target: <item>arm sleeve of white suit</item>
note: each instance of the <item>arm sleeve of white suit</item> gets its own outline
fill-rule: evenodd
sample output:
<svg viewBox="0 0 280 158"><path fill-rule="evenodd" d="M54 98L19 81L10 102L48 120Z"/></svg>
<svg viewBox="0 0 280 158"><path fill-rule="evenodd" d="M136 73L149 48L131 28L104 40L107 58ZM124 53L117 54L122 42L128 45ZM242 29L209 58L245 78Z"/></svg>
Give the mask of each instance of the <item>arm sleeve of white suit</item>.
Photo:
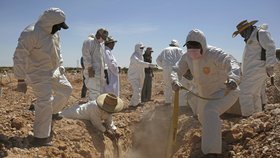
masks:
<svg viewBox="0 0 280 158"><path fill-rule="evenodd" d="M60 66L63 66L63 58L61 52L59 55L60 60L59 58L59 62Z"/></svg>
<svg viewBox="0 0 280 158"><path fill-rule="evenodd" d="M102 132L105 132L106 130L107 129L103 126L102 122L100 114L101 116L101 113L98 113L98 115L92 115L90 116L90 120L94 127L95 127Z"/></svg>
<svg viewBox="0 0 280 158"><path fill-rule="evenodd" d="M241 71L239 64L235 58L231 55L224 52L222 49L218 48L213 48L212 47L211 52L208 57L213 59L212 60L214 61L218 68L219 67L225 70L225 71L228 75L229 79L233 79L238 85L240 83L240 79Z"/></svg>
<svg viewBox="0 0 280 158"><path fill-rule="evenodd" d="M18 44L14 53L13 60L13 66L14 74L16 79L25 79L25 74L26 70L25 69L27 66L27 59L34 46L34 41L32 37L32 35L23 32L18 40Z"/></svg>
<svg viewBox="0 0 280 158"><path fill-rule="evenodd" d="M92 62L92 57L90 51L94 49L91 48L91 42L93 42L89 39L88 39L84 41L82 49L82 52L84 64L85 69L87 69L89 67L93 67Z"/></svg>
<svg viewBox="0 0 280 158"><path fill-rule="evenodd" d="M44 43L46 42L42 43L48 46L48 48L42 51L50 52L48 53L46 54L50 57L44 59L45 62L51 62L52 66L52 68L56 68L60 66L61 66L63 61L62 62L61 52L60 39L58 31L57 33L55 33L52 37L52 42Z"/></svg>
<svg viewBox="0 0 280 158"><path fill-rule="evenodd" d="M176 60L179 61L183 54L184 54L182 49L178 48L178 53L176 55Z"/></svg>
<svg viewBox="0 0 280 158"><path fill-rule="evenodd" d="M275 66L273 65L277 63L276 54L276 49L275 44L269 32L268 32L264 30L260 30L259 33L259 40L260 44L266 51L266 67Z"/></svg>
<svg viewBox="0 0 280 158"><path fill-rule="evenodd" d="M179 81L182 77L187 71L189 68L187 61L187 54L184 54L176 64L175 67L174 65L172 71L171 76L171 80L174 82L179 82Z"/></svg>
<svg viewBox="0 0 280 158"><path fill-rule="evenodd" d="M151 65L149 64L151 63L145 62L144 61L139 59L136 55L132 55L131 60L134 61L136 62L134 63L138 63L136 64L145 68L147 68Z"/></svg>
<svg viewBox="0 0 280 158"><path fill-rule="evenodd" d="M162 67L162 60L163 52L157 57L156 62L158 66Z"/></svg>
<svg viewBox="0 0 280 158"><path fill-rule="evenodd" d="M110 71L111 72L115 75L118 75L118 66L114 58L112 58L114 57L110 55L110 51L108 50L106 50L105 55L105 63L106 63L108 68Z"/></svg>
<svg viewBox="0 0 280 158"><path fill-rule="evenodd" d="M59 58L59 64L61 66L63 65L63 57L62 57L62 53L61 53L61 43L60 43L60 37L59 34L58 34L58 45L57 45L57 48L59 51L58 51L59 54L58 54L58 58ZM57 32L58 33L58 32Z"/></svg>

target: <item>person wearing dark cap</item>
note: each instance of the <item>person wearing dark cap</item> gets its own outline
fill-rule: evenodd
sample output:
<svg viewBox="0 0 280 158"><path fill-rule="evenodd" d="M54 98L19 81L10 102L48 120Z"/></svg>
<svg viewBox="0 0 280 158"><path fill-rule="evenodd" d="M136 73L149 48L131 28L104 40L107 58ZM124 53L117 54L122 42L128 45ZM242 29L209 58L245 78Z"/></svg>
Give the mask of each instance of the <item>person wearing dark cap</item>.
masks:
<svg viewBox="0 0 280 158"><path fill-rule="evenodd" d="M86 86L89 91L89 100L95 100L100 94L104 92L104 87L106 83L105 80L105 71L107 68L105 61L105 47L104 43L105 41L108 37L108 31L103 28L99 28L96 33L95 36L91 35L83 42L82 52L85 69L84 70L85 82Z"/></svg>
<svg viewBox="0 0 280 158"><path fill-rule="evenodd" d="M78 105L75 105L66 109L59 113L59 116L64 118L73 119L78 119L89 120L95 128L96 128L101 132L111 135L113 135L117 134L116 132L117 128L114 124L112 117L112 114L115 113L119 112L123 109L124 105L122 100L118 97L113 94L109 93L105 93L100 95L99 95L96 100L90 101L86 103Z"/></svg>
<svg viewBox="0 0 280 158"><path fill-rule="evenodd" d="M182 86L180 80L187 71L190 71L193 76L193 82L196 86L197 96L193 95L189 95L188 98L194 102L198 110L193 110L198 117L198 119L202 126L202 132L201 147L202 151L205 155L202 157L208 158L218 156L222 153L222 133L221 129L222 125L220 115L222 114L234 104L238 98L239 94L238 84L240 81L240 69L239 64L235 58L221 49L207 44L205 34L198 29L193 29L188 33L185 44L187 48L187 52L184 54L173 68L171 75L172 85L172 89L175 91L181 90ZM195 107L191 105L192 110Z"/></svg>
<svg viewBox="0 0 280 158"><path fill-rule="evenodd" d="M239 100L241 108L241 112L243 116L249 116L256 112L262 111L261 98L261 90L264 84L265 84L266 76L272 77L274 73L273 67L277 63L276 54L275 55L276 49L275 44L271 36L266 27L258 27L254 25L259 21L255 20L250 22L246 20L245 19L236 26L237 30L231 35L234 37L240 34L240 36L244 38L246 45L243 52L242 67L242 80L240 86L240 95Z"/></svg>
<svg viewBox="0 0 280 158"><path fill-rule="evenodd" d="M33 146L42 146L51 145L51 139L50 135L51 131L52 116L62 110L72 92L72 86L65 76L65 69L63 66L63 60L61 54L60 41L60 37L58 32L61 28L68 29L68 27L65 22L66 17L63 11L58 8L50 8L43 13L35 24L28 25L21 34L18 40L18 44L14 53L13 61L14 63L14 73L15 77L18 81L17 90L26 94L27 84L32 87L32 89L36 98L34 126L33 124L34 138L31 143Z"/></svg>
<svg viewBox="0 0 280 158"><path fill-rule="evenodd" d="M106 83L105 86L105 92L108 93L112 93L116 95L117 96L119 96L119 70L118 65L116 59L113 54L112 51L114 48L116 42L118 41L114 39L114 38L110 36L110 38L109 36L105 42L105 63L106 63L108 68L107 72L105 72Z"/></svg>
<svg viewBox="0 0 280 158"><path fill-rule="evenodd" d="M150 67L144 69L145 73L145 75L142 91L141 98L141 102L146 102L151 100L152 90L152 79L154 76L153 71L154 70ZM147 47L144 54L143 55L144 62L152 63L152 55L151 55L153 51L151 47Z"/></svg>

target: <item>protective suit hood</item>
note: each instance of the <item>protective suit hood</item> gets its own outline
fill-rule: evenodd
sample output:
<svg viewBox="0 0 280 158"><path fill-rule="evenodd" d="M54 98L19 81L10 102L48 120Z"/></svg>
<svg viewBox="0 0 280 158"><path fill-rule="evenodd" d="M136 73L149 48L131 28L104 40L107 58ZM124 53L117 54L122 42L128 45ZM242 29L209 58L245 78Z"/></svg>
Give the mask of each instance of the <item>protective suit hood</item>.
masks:
<svg viewBox="0 0 280 158"><path fill-rule="evenodd" d="M64 12L61 9L57 8L51 8L47 10L39 17L39 18L36 24L34 24L40 27L48 33L51 33L53 25L59 24L65 22L66 17L65 16Z"/></svg>
<svg viewBox="0 0 280 158"><path fill-rule="evenodd" d="M194 29L190 31L186 39L186 44L189 41L195 41L200 43L202 47L203 51L203 54L205 54L205 52L207 49L207 45L205 36L203 32L198 29Z"/></svg>
<svg viewBox="0 0 280 158"><path fill-rule="evenodd" d="M135 52L137 52L137 56L138 55L142 56L144 52L144 49L140 49L141 47L145 47L143 43L141 41L139 44L138 42L135 46Z"/></svg>

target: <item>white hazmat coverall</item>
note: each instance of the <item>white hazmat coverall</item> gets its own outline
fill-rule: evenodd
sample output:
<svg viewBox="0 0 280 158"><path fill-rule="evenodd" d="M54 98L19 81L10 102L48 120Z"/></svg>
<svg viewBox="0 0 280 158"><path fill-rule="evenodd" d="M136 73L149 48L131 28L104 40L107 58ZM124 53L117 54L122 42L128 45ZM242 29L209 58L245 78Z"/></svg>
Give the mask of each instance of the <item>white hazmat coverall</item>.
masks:
<svg viewBox="0 0 280 158"><path fill-rule="evenodd" d="M195 112L197 112L199 120L202 125L202 143L201 147L204 154L213 153L222 153L221 121L219 116L232 106L238 98L239 93L238 89L230 91L225 97L224 95L226 90L225 81L228 79L233 80L237 83L239 83L240 77L240 69L237 61L230 55L229 55L219 48L207 45L205 37L203 33L199 30L195 29L190 32L187 37L187 41L196 41L200 43L202 47L203 51L202 57L194 60L190 57L189 53L185 53L173 69L174 70L171 75L173 82L178 82L181 77L189 68L193 76L193 82L195 83L198 94L203 97L212 98L222 98L217 100L204 100L197 97L191 98L197 100L193 102L196 103L197 108Z"/></svg>
<svg viewBox="0 0 280 158"><path fill-rule="evenodd" d="M119 96L119 71L117 62L111 51L113 51L110 48L105 46L105 63L107 64L108 68L108 72L109 84L105 84L105 92L108 93L112 93L116 95L117 96Z"/></svg>
<svg viewBox="0 0 280 158"><path fill-rule="evenodd" d="M181 48L173 46L168 46L170 47L165 48L157 58L156 61L159 66L162 67L163 71L164 86L164 90L165 102L167 104L172 103L172 93L171 80L170 75L172 71L172 67L177 63L183 54L183 52Z"/></svg>
<svg viewBox="0 0 280 158"><path fill-rule="evenodd" d="M243 54L242 67L242 78L240 86L240 97L239 99L241 107L241 111L243 116L251 116L254 112L258 112L262 111L260 96L262 87L263 86L267 76L266 71L266 67L274 66L277 62L275 54L276 50L274 42L270 35L266 30L260 29L258 35L259 33L259 43L257 37L257 33L259 28L255 28L250 37L247 41L244 50ZM261 60L261 45L266 51L266 60Z"/></svg>
<svg viewBox="0 0 280 158"><path fill-rule="evenodd" d="M140 49L140 47L144 47L145 46L141 43L139 43L135 45L135 51L132 55L130 59L130 63L128 71L128 81L131 83L133 91L132 97L130 102L130 106L137 106L140 102L141 104L141 94L145 75L144 68L148 68L148 67L153 64L146 62L143 61L143 55L144 49Z"/></svg>
<svg viewBox="0 0 280 158"><path fill-rule="evenodd" d="M14 74L16 79L26 79L27 84L31 86L37 99L35 109L34 132L34 136L38 138L46 138L50 136L52 114L59 112L64 106L72 92L72 86L60 70L62 66L62 58L60 50L60 41L58 32L54 34L51 34L53 25L61 23L65 21L65 15L59 8L51 8L43 13L43 14L36 23L28 26L21 34L18 40L18 44L13 57L14 65Z"/></svg>
<svg viewBox="0 0 280 158"><path fill-rule="evenodd" d="M103 43L99 43L97 39L92 35L90 35L87 40L85 40L83 44L82 51L83 59L85 68L84 70L85 84L89 91L89 99L91 100L95 100L98 96L104 92L105 81L104 74L105 67L106 67L104 59L105 50L104 41ZM90 67L92 67L95 73L94 77L89 78L88 69Z"/></svg>
<svg viewBox="0 0 280 158"><path fill-rule="evenodd" d="M90 101L84 104L79 105L75 105L62 111L60 114L62 116L66 118L73 119L82 119L91 121L91 122L96 128L102 132L105 132L106 130L106 129L103 124L103 122L111 129L116 130L117 128L114 124L112 120L112 114L109 113L99 108L95 100L94 101Z"/></svg>

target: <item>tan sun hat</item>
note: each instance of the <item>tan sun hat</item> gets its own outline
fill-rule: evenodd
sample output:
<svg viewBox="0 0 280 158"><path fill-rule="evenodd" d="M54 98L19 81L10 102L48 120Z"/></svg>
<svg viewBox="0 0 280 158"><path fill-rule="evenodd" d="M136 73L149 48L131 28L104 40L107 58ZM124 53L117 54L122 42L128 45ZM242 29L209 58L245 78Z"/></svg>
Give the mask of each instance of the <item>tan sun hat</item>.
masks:
<svg viewBox="0 0 280 158"><path fill-rule="evenodd" d="M109 36L105 42L105 44L114 43L116 43L118 41L116 40L111 36Z"/></svg>
<svg viewBox="0 0 280 158"><path fill-rule="evenodd" d="M234 37L238 35L239 33L243 31L250 26L251 26L258 22L258 20L254 20L250 22L247 21L247 20L243 20L245 21L241 21L237 26L236 25L237 31L235 31L232 35L232 37Z"/></svg>
<svg viewBox="0 0 280 158"><path fill-rule="evenodd" d="M124 106L123 101L118 97L113 94L109 93L106 93L99 95L96 100L96 102L98 106L99 107L103 110L109 113L113 113L118 112L122 110Z"/></svg>
<svg viewBox="0 0 280 158"><path fill-rule="evenodd" d="M105 28L101 28L97 30L96 35L99 34L100 34L101 38L106 41L108 37L109 33L108 32Z"/></svg>
<svg viewBox="0 0 280 158"><path fill-rule="evenodd" d="M147 47L145 51L146 52L154 52L152 49L152 47Z"/></svg>

